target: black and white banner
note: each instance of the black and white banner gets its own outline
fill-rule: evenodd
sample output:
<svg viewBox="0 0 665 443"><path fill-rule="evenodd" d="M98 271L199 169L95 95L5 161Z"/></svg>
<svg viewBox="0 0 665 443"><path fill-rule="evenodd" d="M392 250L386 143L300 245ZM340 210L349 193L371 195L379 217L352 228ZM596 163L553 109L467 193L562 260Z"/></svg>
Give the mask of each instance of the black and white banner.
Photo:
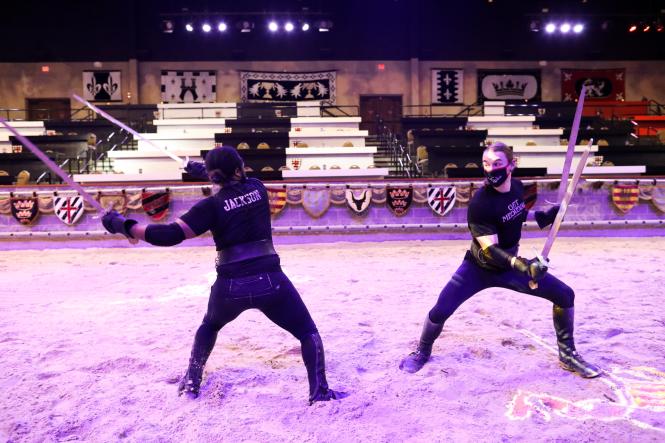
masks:
<svg viewBox="0 0 665 443"><path fill-rule="evenodd" d="M303 73L287 73L243 71L240 74L241 86L241 101L263 101L280 102L307 101L312 100L334 103L336 98L336 71L311 72Z"/></svg>
<svg viewBox="0 0 665 443"><path fill-rule="evenodd" d="M502 100L541 101L541 75L540 70L486 70L478 69L478 101L493 100Z"/></svg>
<svg viewBox="0 0 665 443"><path fill-rule="evenodd" d="M161 71L161 99L163 103L195 103L216 102L216 71Z"/></svg>
<svg viewBox="0 0 665 443"><path fill-rule="evenodd" d="M117 101L122 101L121 76L121 71L83 71L83 98L88 101L102 101L106 102Z"/></svg>
<svg viewBox="0 0 665 443"><path fill-rule="evenodd" d="M463 103L464 99L463 88L463 69L431 69L431 80L432 84L431 88L432 94L431 100L432 104L456 104Z"/></svg>

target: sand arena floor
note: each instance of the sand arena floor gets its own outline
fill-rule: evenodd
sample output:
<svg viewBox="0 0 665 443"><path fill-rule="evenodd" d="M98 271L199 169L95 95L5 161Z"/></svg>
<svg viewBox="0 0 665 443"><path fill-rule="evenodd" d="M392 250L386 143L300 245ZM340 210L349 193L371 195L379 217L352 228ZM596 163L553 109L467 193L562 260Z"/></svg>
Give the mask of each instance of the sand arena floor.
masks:
<svg viewBox="0 0 665 443"><path fill-rule="evenodd" d="M222 331L207 366L201 397L195 401L176 396L176 382L185 369L192 340L206 307L209 288L214 277L212 247L3 251L0 257L0 378L3 394L0 406L0 442L82 441L182 442L187 441L306 442L591 441L634 442L665 441L665 238L559 238L552 254L553 273L576 290L576 340L582 354L608 371L601 379L584 380L557 367L550 302L500 289L486 290L464 304L446 325L431 360L422 371L412 376L397 369L400 359L414 348L425 314L463 257L467 241L443 241L286 245L278 247L284 269L300 291L324 339L330 386L350 393L345 400L307 406L307 380L297 341L254 310L246 312ZM526 256L542 245L542 239L523 241L522 250Z"/></svg>

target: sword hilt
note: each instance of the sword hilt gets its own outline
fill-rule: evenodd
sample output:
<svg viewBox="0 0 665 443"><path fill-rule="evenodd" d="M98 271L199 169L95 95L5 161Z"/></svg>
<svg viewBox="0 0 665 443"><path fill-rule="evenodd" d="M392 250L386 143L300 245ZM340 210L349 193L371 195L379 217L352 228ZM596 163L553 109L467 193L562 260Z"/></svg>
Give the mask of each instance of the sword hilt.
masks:
<svg viewBox="0 0 665 443"><path fill-rule="evenodd" d="M540 254L536 254L536 258L540 264L549 268L551 267L549 264L550 262L548 258ZM534 280L530 280L528 284L530 288L530 289L534 290L538 288L538 282Z"/></svg>

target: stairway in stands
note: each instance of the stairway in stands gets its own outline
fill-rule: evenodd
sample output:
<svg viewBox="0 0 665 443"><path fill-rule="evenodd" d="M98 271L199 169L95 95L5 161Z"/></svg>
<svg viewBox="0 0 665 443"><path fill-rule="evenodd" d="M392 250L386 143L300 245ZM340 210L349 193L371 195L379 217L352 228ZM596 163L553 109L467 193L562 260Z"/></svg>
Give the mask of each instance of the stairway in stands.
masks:
<svg viewBox="0 0 665 443"><path fill-rule="evenodd" d="M383 141L376 135L369 135L365 140L365 145L369 147L376 147L377 151L374 155L374 165L378 168L389 168L389 177L393 177L397 176L396 170L395 166L391 160L391 153L387 143Z"/></svg>

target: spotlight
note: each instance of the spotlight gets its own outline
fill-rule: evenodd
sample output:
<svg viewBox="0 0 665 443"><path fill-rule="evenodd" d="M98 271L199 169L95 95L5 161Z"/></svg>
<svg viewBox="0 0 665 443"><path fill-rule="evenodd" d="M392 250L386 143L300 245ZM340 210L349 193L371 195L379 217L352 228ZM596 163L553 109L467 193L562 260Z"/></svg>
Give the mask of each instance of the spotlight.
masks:
<svg viewBox="0 0 665 443"><path fill-rule="evenodd" d="M268 29L272 32L276 32L278 29L278 24L274 21L270 21L268 25Z"/></svg>
<svg viewBox="0 0 665 443"><path fill-rule="evenodd" d="M173 33L174 29L174 24L172 20L163 20L161 26L162 32L167 33Z"/></svg>
<svg viewBox="0 0 665 443"><path fill-rule="evenodd" d="M319 23L319 27L318 28L319 32L329 32L332 27L332 23L333 22L324 20Z"/></svg>
<svg viewBox="0 0 665 443"><path fill-rule="evenodd" d="M532 20L530 24L530 30L533 32L539 32L541 24L540 21L536 20Z"/></svg>
<svg viewBox="0 0 665 443"><path fill-rule="evenodd" d="M225 32L227 29L227 24L224 22L219 22L217 28L219 32Z"/></svg>
<svg viewBox="0 0 665 443"><path fill-rule="evenodd" d="M193 24L188 22L187 24L186 22L185 28L188 32L192 32L194 31L194 27Z"/></svg>
<svg viewBox="0 0 665 443"><path fill-rule="evenodd" d="M304 22L301 27L302 31L307 31L311 28L310 27L309 23L305 22Z"/></svg>
<svg viewBox="0 0 665 443"><path fill-rule="evenodd" d="M247 33L251 32L254 26L252 22L247 21L243 21L237 24L237 25L240 30L241 33Z"/></svg>
<svg viewBox="0 0 665 443"><path fill-rule="evenodd" d="M584 25L580 23L578 23L573 26L573 32L577 34L581 33L584 29Z"/></svg>
<svg viewBox="0 0 665 443"><path fill-rule="evenodd" d="M287 22L284 26L285 31L290 32L294 30L294 24L291 22Z"/></svg>
<svg viewBox="0 0 665 443"><path fill-rule="evenodd" d="M203 32L208 33L210 32L212 28L210 24L208 23L204 23L201 28Z"/></svg>
<svg viewBox="0 0 665 443"><path fill-rule="evenodd" d="M658 32L660 33L665 31L665 27L662 23L658 22L657 24L656 22L655 28L656 32Z"/></svg>
<svg viewBox="0 0 665 443"><path fill-rule="evenodd" d="M636 31L637 29L637 25L633 24L631 24L628 29L628 32L632 32L631 33Z"/></svg>
<svg viewBox="0 0 665 443"><path fill-rule="evenodd" d="M651 28L651 25L649 23L645 23L647 24L644 24L642 28L642 32L649 32Z"/></svg>
<svg viewBox="0 0 665 443"><path fill-rule="evenodd" d="M554 33L556 29L556 25L553 23L548 23L545 28L545 31L549 34L550 34Z"/></svg>
<svg viewBox="0 0 665 443"><path fill-rule="evenodd" d="M565 23L561 24L559 29L561 33L566 34L571 30L571 25L568 23Z"/></svg>

